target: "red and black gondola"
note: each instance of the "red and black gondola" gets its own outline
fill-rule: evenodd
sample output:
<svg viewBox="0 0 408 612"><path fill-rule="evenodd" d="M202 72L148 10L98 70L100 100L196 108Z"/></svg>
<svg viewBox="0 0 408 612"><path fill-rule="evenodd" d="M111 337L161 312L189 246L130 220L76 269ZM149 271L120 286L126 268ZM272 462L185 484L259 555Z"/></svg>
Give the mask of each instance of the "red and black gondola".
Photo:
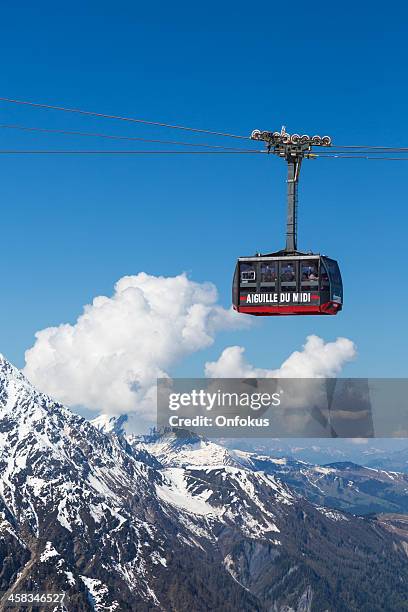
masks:
<svg viewBox="0 0 408 612"><path fill-rule="evenodd" d="M281 132L261 132L257 129L250 135L253 139L266 141L268 152L285 159L288 165L287 219L286 248L274 253L238 258L233 279L232 296L233 307L237 312L259 316L296 315L335 315L343 309L343 290L341 274L337 261L324 255L297 251L297 199L298 185L301 163L304 158L313 158L312 146L331 146L331 137L288 135L283 127Z"/></svg>
<svg viewBox="0 0 408 612"><path fill-rule="evenodd" d="M259 316L294 315L336 315L342 308L343 294L342 281L339 267L336 261L328 257L316 254L300 254L284 255L276 253L265 255L258 255L251 257L240 257L237 262L233 281L232 299L234 309L239 312Z"/></svg>

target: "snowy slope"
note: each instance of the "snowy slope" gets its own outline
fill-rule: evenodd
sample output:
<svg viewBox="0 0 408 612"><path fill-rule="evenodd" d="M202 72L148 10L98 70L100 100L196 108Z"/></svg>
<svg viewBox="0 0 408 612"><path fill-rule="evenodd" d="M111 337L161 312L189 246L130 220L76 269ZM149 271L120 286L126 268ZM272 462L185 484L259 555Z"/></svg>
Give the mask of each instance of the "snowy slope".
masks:
<svg viewBox="0 0 408 612"><path fill-rule="evenodd" d="M138 516L126 502L133 499L135 490L149 500L149 467L124 452L118 439L107 437L85 420L72 414L69 410L33 389L18 371L3 359L0 362L0 463L1 470L0 489L0 505L4 519L9 521L31 555L31 573L37 564L44 564L44 551L51 545L53 536L58 537L57 550L77 548L85 554L92 580L100 578L101 572L99 560L103 558L105 569L116 573L118 582L124 582L127 587L136 590L141 597L154 599L147 579L148 571L141 571L148 562L138 551L131 565L123 561L124 545L113 537L114 532L130 535L155 547L161 542L154 525L148 523L142 510ZM70 577L63 580L68 588L79 580L78 568L71 567L72 552L63 560ZM53 572L63 576L63 570L59 571L58 564L53 563ZM110 552L113 545L116 549L115 553Z"/></svg>
<svg viewBox="0 0 408 612"><path fill-rule="evenodd" d="M220 525L228 523L242 538L250 531L237 514L229 513L216 501L202 509L206 502L196 486L191 489L192 475L186 476L186 487L182 485L185 475L166 470L144 449L133 449L115 435L107 435L50 398L32 388L19 371L2 358L0 365L0 488L1 532L9 553L17 548L15 578L6 588L22 588L24 580L36 582L44 590L55 588L63 589L82 602L79 606L100 607L99 599L103 596L105 606L113 610L121 606L129 597L151 606L159 606L163 587L162 572L168 573L167 560L179 558L180 567L186 562L193 566L196 561L189 559L191 548L204 551L209 542L214 542ZM241 591L239 586L225 570L226 591ZM112 586L120 591L122 600L113 597ZM207 520L206 514L211 515L215 520ZM219 597L214 587L214 598ZM261 518L262 528L268 537ZM109 577L110 587L105 583Z"/></svg>
<svg viewBox="0 0 408 612"><path fill-rule="evenodd" d="M128 435L127 439L134 449L144 449L157 458L164 466L171 467L210 466L237 466L241 465L241 461L236 458L234 451L229 450L222 446L186 430L181 430L177 431L171 431L163 435L159 433L143 436L136 436Z"/></svg>
<svg viewBox="0 0 408 612"><path fill-rule="evenodd" d="M273 457L252 452L231 449L184 430L161 433L157 432L148 436L127 436L129 443L136 449L143 449L156 457L163 466L170 467L199 468L228 466L246 469L256 473L264 472L275 477L290 487L292 491L315 503L318 508L324 506L357 514L371 514L375 512L408 512L408 474L364 467L348 462L338 462L325 466L315 465L291 458Z"/></svg>
<svg viewBox="0 0 408 612"><path fill-rule="evenodd" d="M341 592L334 584L339 574L347 582L347 569L341 559L353 557L353 571L368 603L384 596L398 608L399 586L407 583L406 551L396 532L376 524L309 502L283 478L291 464L239 452L235 453L190 434L126 439L111 420L101 425L111 427L109 435L33 388L12 365L0 358L0 591L8 593L26 590L66 591L69 612L92 610L174 610L183 611L288 610L288 606L308 610L317 596L327 609L334 609ZM378 595L371 579L364 572L368 562L378 583L391 586ZM330 477L338 468L329 468L318 476ZM395 585L396 575L403 579Z"/></svg>
<svg viewBox="0 0 408 612"><path fill-rule="evenodd" d="M102 414L95 418L91 421L92 425L102 432L107 433L114 433L118 435L125 435L125 425L128 419L127 415L123 415L117 416Z"/></svg>

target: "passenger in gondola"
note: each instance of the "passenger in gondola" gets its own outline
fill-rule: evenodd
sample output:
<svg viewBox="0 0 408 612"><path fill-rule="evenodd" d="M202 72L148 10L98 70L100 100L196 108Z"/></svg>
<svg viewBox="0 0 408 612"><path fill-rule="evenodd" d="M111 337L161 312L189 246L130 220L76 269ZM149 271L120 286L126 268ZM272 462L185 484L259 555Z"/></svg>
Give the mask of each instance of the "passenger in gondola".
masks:
<svg viewBox="0 0 408 612"><path fill-rule="evenodd" d="M289 282L293 281L294 279L294 269L292 264L287 264L282 273L282 280Z"/></svg>
<svg viewBox="0 0 408 612"><path fill-rule="evenodd" d="M272 265L267 264L263 264L261 268L261 282L273 282L276 280L276 276L275 267Z"/></svg>
<svg viewBox="0 0 408 612"><path fill-rule="evenodd" d="M268 266L267 271L267 277L268 282L272 282L276 280L276 273L274 267L270 266Z"/></svg>
<svg viewBox="0 0 408 612"><path fill-rule="evenodd" d="M303 268L302 275L302 281L313 280L318 280L318 278L316 266L312 265L308 265Z"/></svg>

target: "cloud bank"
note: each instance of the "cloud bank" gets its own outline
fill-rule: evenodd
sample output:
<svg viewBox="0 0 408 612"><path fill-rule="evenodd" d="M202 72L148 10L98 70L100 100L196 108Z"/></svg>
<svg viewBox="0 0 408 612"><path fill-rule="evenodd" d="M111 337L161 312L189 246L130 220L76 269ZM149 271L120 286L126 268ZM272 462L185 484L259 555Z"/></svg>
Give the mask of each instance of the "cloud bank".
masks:
<svg viewBox="0 0 408 612"><path fill-rule="evenodd" d="M26 366L23 372L35 386L69 406L85 406L90 409L114 414L137 411L140 416L153 417L155 407L155 381L158 376L166 376L170 367L192 353L210 346L219 330L232 329L250 325L248 319L217 304L217 292L214 284L193 282L184 274L174 277L157 277L141 273L134 276L125 276L116 283L112 297L99 296L94 299L91 305L87 305L74 325L64 324L37 332L34 346L25 352Z"/></svg>
<svg viewBox="0 0 408 612"><path fill-rule="evenodd" d="M253 377L268 378L282 377L289 378L305 378L328 377L336 376L347 362L354 358L356 354L356 348L353 342L346 338L339 338L335 341L325 343L323 339L315 335L309 335L301 351L295 351L276 369L264 369L255 367L246 361L244 356L245 348L238 346L232 346L225 349L217 361L205 363L205 375L212 378L232 378L236 377L249 378Z"/></svg>
<svg viewBox="0 0 408 612"><path fill-rule="evenodd" d="M83 406L89 409L112 415L127 413L144 422L155 420L156 400L156 377L167 377L176 363L195 352L210 346L220 331L251 326L253 319L219 306L216 288L212 283L194 283L184 274L173 277L158 277L141 273L136 275L123 277L116 283L112 297L98 296L87 306L74 324L63 324L37 331L34 346L26 351L25 375L37 387L68 406ZM205 376L210 377L324 377L337 375L345 363L356 355L354 344L344 337L327 343L317 336L309 336L302 350L293 352L278 369L264 369L253 366L245 360L243 347L231 346L225 349L217 361L205 363Z"/></svg>

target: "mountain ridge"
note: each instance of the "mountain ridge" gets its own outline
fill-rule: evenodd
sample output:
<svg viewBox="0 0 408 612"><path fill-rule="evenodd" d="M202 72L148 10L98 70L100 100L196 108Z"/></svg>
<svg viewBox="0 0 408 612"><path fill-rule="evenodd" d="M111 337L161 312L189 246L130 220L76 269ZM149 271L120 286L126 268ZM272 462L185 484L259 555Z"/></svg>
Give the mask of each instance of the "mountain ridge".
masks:
<svg viewBox="0 0 408 612"><path fill-rule="evenodd" d="M113 433L108 435L57 402L34 389L19 371L4 360L0 361L0 591L5 592L0 607L4 609L8 595L21 591L66 591L68 604L57 609L73 611L106 610L225 611L235 610L288 612L292 610L359 610L402 609L408 575L407 553L401 535L390 524L371 518L363 519L310 502L281 478L281 474L242 465L249 458L236 453L233 466L218 461L230 461L223 451L207 445L197 449L195 466L184 457L180 465L171 465L171 447L161 448L161 458L148 449ZM215 461L205 467L205 453ZM178 452L186 452L179 440ZM190 439L192 449L199 441Z"/></svg>

